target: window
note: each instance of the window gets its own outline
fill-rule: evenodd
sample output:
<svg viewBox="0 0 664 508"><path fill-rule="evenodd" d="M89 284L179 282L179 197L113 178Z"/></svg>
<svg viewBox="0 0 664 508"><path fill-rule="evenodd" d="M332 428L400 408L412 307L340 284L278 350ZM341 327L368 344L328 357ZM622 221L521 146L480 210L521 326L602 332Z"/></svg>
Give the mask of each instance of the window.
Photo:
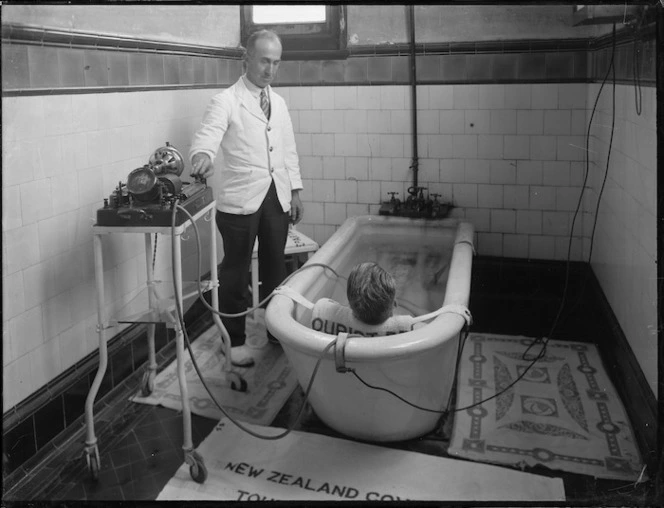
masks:
<svg viewBox="0 0 664 508"><path fill-rule="evenodd" d="M252 21L257 24L312 23L325 23L326 19L325 5L307 5L285 6L261 5L259 6L253 6L252 13L253 18Z"/></svg>
<svg viewBox="0 0 664 508"><path fill-rule="evenodd" d="M241 44L246 47L248 36L255 31L262 29L271 29L281 37L283 48L282 60L340 58L346 57L346 22L345 5L307 5L247 5L241 6Z"/></svg>

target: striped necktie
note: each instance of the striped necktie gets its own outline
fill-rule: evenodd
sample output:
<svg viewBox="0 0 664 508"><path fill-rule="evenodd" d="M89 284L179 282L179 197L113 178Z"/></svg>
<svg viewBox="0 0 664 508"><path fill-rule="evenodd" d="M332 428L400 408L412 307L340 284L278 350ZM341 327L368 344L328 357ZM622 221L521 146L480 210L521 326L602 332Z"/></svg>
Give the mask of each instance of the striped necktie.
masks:
<svg viewBox="0 0 664 508"><path fill-rule="evenodd" d="M268 120L270 119L270 106L265 89L264 88L261 92L260 97L260 105L263 112Z"/></svg>

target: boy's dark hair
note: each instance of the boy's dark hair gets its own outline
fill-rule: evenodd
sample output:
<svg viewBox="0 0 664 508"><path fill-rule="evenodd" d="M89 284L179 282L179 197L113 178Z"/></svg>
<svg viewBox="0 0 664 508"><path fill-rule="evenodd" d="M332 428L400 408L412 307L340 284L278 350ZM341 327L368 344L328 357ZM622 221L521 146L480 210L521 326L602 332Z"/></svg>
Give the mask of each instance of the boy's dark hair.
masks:
<svg viewBox="0 0 664 508"><path fill-rule="evenodd" d="M366 324L373 325L381 324L392 315L396 293L396 284L391 274L374 262L365 262L355 266L349 275L347 287L347 296L350 307L355 317Z"/></svg>

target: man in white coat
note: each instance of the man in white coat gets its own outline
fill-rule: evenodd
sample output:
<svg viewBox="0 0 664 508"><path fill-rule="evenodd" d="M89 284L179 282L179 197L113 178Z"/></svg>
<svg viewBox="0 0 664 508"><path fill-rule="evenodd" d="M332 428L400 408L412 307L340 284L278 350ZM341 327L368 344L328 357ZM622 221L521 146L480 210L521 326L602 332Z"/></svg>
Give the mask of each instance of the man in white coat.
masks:
<svg viewBox="0 0 664 508"><path fill-rule="evenodd" d="M220 310L225 313L240 313L247 310L250 262L255 241L258 236L261 289L261 300L271 293L287 276L284 255L289 223L297 224L303 217L303 207L299 194L302 184L291 118L284 100L269 87L277 72L282 52L281 40L274 32L262 30L250 35L244 60L245 72L235 84L213 97L205 112L201 125L194 136L189 154L192 162L191 175L206 178L214 173L214 161L220 147L223 156L220 166L220 186L217 190L217 224L224 243L224 255L219 272L220 286ZM231 337L233 364L246 366L253 365L252 350L245 346L245 317L222 319Z"/></svg>

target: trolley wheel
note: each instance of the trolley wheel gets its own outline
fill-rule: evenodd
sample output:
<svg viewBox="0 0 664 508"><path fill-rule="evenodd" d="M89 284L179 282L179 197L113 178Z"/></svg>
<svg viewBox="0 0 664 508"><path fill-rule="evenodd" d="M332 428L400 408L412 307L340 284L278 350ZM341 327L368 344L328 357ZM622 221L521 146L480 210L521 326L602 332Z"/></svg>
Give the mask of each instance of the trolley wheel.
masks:
<svg viewBox="0 0 664 508"><path fill-rule="evenodd" d="M208 476L208 472L205 465L202 457L197 453L193 452L191 456L193 462L190 466L190 475L194 481L201 484L205 482Z"/></svg>
<svg viewBox="0 0 664 508"><path fill-rule="evenodd" d="M97 458L95 454L89 454L87 458L88 458L88 467L93 481L98 481L99 475L99 464Z"/></svg>
<svg viewBox="0 0 664 508"><path fill-rule="evenodd" d="M141 386L141 392L142 396L146 397L152 394L154 387L154 380L153 371L146 371L142 377Z"/></svg>
<svg viewBox="0 0 664 508"><path fill-rule="evenodd" d="M246 380L241 376L237 374L235 379L231 379L230 384L232 390L240 392L247 392L248 388L248 384Z"/></svg>

